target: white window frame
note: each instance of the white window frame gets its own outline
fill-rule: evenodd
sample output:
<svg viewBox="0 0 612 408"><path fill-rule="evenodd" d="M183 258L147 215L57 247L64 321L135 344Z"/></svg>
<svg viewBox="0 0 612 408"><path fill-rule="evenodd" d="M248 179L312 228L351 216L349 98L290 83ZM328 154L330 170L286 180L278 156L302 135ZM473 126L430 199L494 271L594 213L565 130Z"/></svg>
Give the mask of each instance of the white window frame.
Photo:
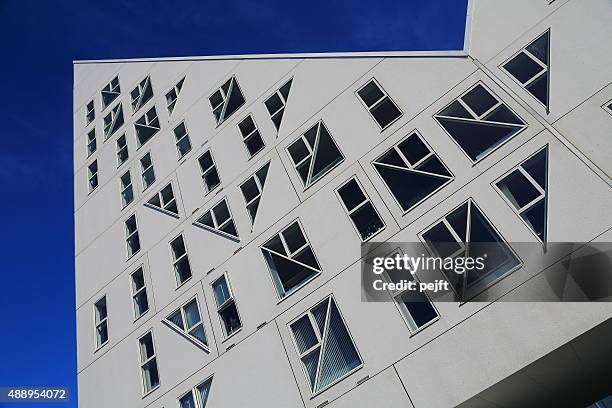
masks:
<svg viewBox="0 0 612 408"><path fill-rule="evenodd" d="M257 202L260 202L263 193L263 189L265 186L265 181L263 185L257 174L260 171L267 166L268 168L268 172L270 171L269 167L272 161L268 161L243 182L239 186L247 212L251 221L251 226L254 227L255 218L251 214L249 207L250 206ZM258 190L258 194L250 200L248 202L242 190L242 186L249 182L252 178Z"/></svg>
<svg viewBox="0 0 612 408"><path fill-rule="evenodd" d="M130 285L132 301L133 319L134 323L136 321L149 312L150 306L148 303L148 297L146 277L144 266L145 265L141 265L133 271L130 275ZM147 298L147 309L141 313L137 315L136 308L136 298L144 291L144 297ZM134 277L139 272L142 274L143 286L135 290Z"/></svg>
<svg viewBox="0 0 612 408"><path fill-rule="evenodd" d="M108 113L104 118L104 139L105 141L113 135L117 131L123 126L125 125L125 117L123 120L124 123L122 125L115 129L115 124L118 117L123 115L122 108L122 102L117 103ZM107 121L107 118L110 118L110 122Z"/></svg>
<svg viewBox="0 0 612 408"><path fill-rule="evenodd" d="M132 90L130 93L131 104L133 115L149 101L154 98L154 96L151 82L150 75L147 75L145 79L141 80ZM147 101L143 101L144 93L148 85L151 89L151 98ZM139 93L135 99L134 95L135 90Z"/></svg>
<svg viewBox="0 0 612 408"><path fill-rule="evenodd" d="M161 126L157 112L156 106L154 105L149 109L145 113L134 122L135 133L136 135L137 149L139 149L154 137L161 130ZM138 126L147 127L145 128L156 129L152 134L146 141L142 142L139 136ZM151 126L156 120L160 127ZM151 119L149 114L153 111L153 116Z"/></svg>
<svg viewBox="0 0 612 408"><path fill-rule="evenodd" d="M86 122L85 126L87 126L92 123L95 119L95 106L93 98L86 106Z"/></svg>
<svg viewBox="0 0 612 408"><path fill-rule="evenodd" d="M181 287L193 278L193 272L190 261L189 262L188 250L185 238L183 232L182 232L171 239L169 243L172 262L172 268L174 273L176 286L175 285L175 290ZM190 276L181 282L179 282L179 278L177 266L184 260L182 259L187 259L187 264L188 262L190 272ZM183 246L186 251L177 258L172 244L179 238L182 240Z"/></svg>
<svg viewBox="0 0 612 408"><path fill-rule="evenodd" d="M288 100L288 96L286 100L285 98L279 90L289 83L292 85L293 77L283 83L273 94L269 96L265 99L264 104L272 122L278 134L280 127L280 123L277 129L273 118L280 114L284 116L284 111L286 107ZM275 96L273 95L277 95L281 101L282 106L273 113L270 112L267 107L266 102Z"/></svg>
<svg viewBox="0 0 612 408"><path fill-rule="evenodd" d="M103 111L113 103L119 97L121 93L119 79L117 74L111 81L104 86L100 93L101 97L101 105ZM111 94L115 94L115 97L107 104L106 104L102 95L102 91ZM112 84L116 81L116 85Z"/></svg>
<svg viewBox="0 0 612 408"><path fill-rule="evenodd" d="M608 113L612 115L612 100L608 100L608 101L604 103L601 107Z"/></svg>
<svg viewBox="0 0 612 408"><path fill-rule="evenodd" d="M193 342L203 349L208 353L210 353L210 349L209 345L202 342L193 335L191 334L199 325L203 329L206 340L208 341L208 334L207 336L203 317L197 295L194 295L185 302L180 305L179 308L175 309L163 319L164 323L167 324L175 330L179 331L184 337ZM189 328L187 328L187 321L185 309L192 301L196 304L200 318L200 321ZM177 312L180 312L184 328L181 328L170 321L169 317Z"/></svg>
<svg viewBox="0 0 612 408"><path fill-rule="evenodd" d="M365 242L369 241L376 236L382 232L386 229L386 224L384 220L381 216L379 212L372 202L367 193L363 187L357 176L358 175L354 175L342 183L334 190L336 195L340 202L342 207L347 215L351 224L356 232L361 242ZM377 215L382 224L382 228L377 231L366 239L364 240L360 232L355 223L351 217L352 214L356 212L368 203L371 205L374 211ZM351 210L348 209L341 196L339 190L345 186L352 181L353 179L366 199L357 205Z"/></svg>
<svg viewBox="0 0 612 408"><path fill-rule="evenodd" d="M180 80L176 82L174 86L165 94L166 104L169 115L170 116L173 112L177 102L185 80L187 76L183 76ZM174 92L175 96L173 100L168 97Z"/></svg>
<svg viewBox="0 0 612 408"><path fill-rule="evenodd" d="M99 186L99 168L97 163L97 159L94 159L87 167L88 189L88 193L90 194L94 192ZM92 186L92 182L94 181L95 178L95 186ZM95 171L92 171L92 166L95 166Z"/></svg>
<svg viewBox="0 0 612 408"><path fill-rule="evenodd" d="M107 344L109 343L110 339L110 335L108 313L108 308L107 295L105 294L100 297L94 303L94 352L98 351ZM104 305L106 312L106 316L98 322L97 313L98 303L99 303L104 299ZM103 342L99 342L98 337L98 328L102 326L102 325L106 325L107 339Z"/></svg>
<svg viewBox="0 0 612 408"><path fill-rule="evenodd" d="M222 331L223 335L222 343L238 333L243 329L242 317L240 316L240 312L229 280L228 273L224 271L224 273L211 282L210 286L212 293L213 299L215 303L217 314ZM221 311L233 303L240 322L240 327L229 334L226 332L226 328L221 316ZM222 279L224 279L228 290L228 297L220 306L217 302L215 294L214 287L215 283L219 282Z"/></svg>
<svg viewBox="0 0 612 408"><path fill-rule="evenodd" d="M97 145L96 128L94 127L88 132L87 133L87 156L88 158L92 155L97 151Z"/></svg>
<svg viewBox="0 0 612 408"><path fill-rule="evenodd" d="M266 146L265 142L252 113L250 113L236 123L238 131L241 136L244 148L249 160L254 157L263 150L264 150ZM262 146L256 151L252 155L247 146L247 142L251 139L257 136L258 135L262 142ZM244 135L239 125L249 118L250 117L254 125L254 130L249 133L250 134Z"/></svg>
<svg viewBox="0 0 612 408"><path fill-rule="evenodd" d="M386 91L376 79L377 78L372 77L363 85L356 90L355 93L358 99L364 107L368 112L381 131L381 132L387 129L402 117L404 113L397 104L390 96ZM387 98L396 108L400 113L399 115L386 125L383 127L373 115L372 110L376 108L383 103ZM371 105L369 107L359 94L359 92L369 84L374 83L382 93L384 95Z"/></svg>
<svg viewBox="0 0 612 408"><path fill-rule="evenodd" d="M208 194L218 188L221 184L221 178L215 162L214 157L212 153L212 149L208 149L198 157L198 165L200 169L202 179L205 190L205 194ZM216 171L218 179L219 179L219 183L211 188L210 188L205 180L206 176L214 170ZM202 168L200 159L207 153L210 155L211 159L212 165L205 170Z"/></svg>
<svg viewBox="0 0 612 408"><path fill-rule="evenodd" d="M127 259L130 259L140 252L141 248L140 237L139 239L138 223L136 213L133 214L126 218L124 222L126 249ZM139 243L139 249L136 251L130 254L129 241L135 236L137 236ZM133 216L135 227L134 231L130 233L128 229L127 223Z"/></svg>
<svg viewBox="0 0 612 408"><path fill-rule="evenodd" d="M212 389L212 385L213 375L211 375L188 391L182 394L177 398L178 408L182 408L180 401L186 396L190 394L194 403L195 404L193 408L206 408L206 405L201 401L200 392L199 388L207 384L209 388L208 394L208 398L210 397L210 393Z"/></svg>
<svg viewBox="0 0 612 408"><path fill-rule="evenodd" d="M235 86L237 86L239 91L242 96L243 102L237 106L235 110L232 114L236 112L243 106L246 104L246 99L242 90L238 83L235 75L232 75L229 79L224 81L214 92L209 95L208 100L211 107L211 113L216 124L216 127L218 127L226 121L229 117L225 117L226 110L229 103L229 99L228 96L232 94L233 88ZM216 92L220 92L221 97L223 102L213 107L211 101L210 103L210 99ZM218 119L215 117L214 112L219 106L223 106L223 107ZM227 93L223 90L223 86L228 82L231 82Z"/></svg>
<svg viewBox="0 0 612 408"><path fill-rule="evenodd" d="M234 241L239 241L239 236L234 236L221 230L221 229L231 222L236 230L238 235L238 231L229 205L226 197L224 197L206 211L199 217L194 222L194 224L207 230L224 236ZM216 214L214 210L217 206L224 202L228 211L229 218L224 221L219 225ZM206 213L210 213L214 228L207 225L199 222L198 220L202 218Z"/></svg>
<svg viewBox="0 0 612 408"><path fill-rule="evenodd" d="M130 205L135 199L135 194L132 181L130 168L121 175L119 179L120 184L121 208L124 209ZM132 199L128 202L126 201L125 196L126 191L131 189ZM125 185L123 178L128 174L129 184Z"/></svg>
<svg viewBox="0 0 612 408"><path fill-rule="evenodd" d="M145 202L144 205L174 217L179 217L178 210L178 203L176 199L176 196L174 192L174 187L172 181L168 183L153 196L158 196L161 207L156 206L153 204L149 203L150 199ZM169 185L172 193L172 199L166 202L163 196L162 191L168 187ZM177 208L177 214L167 209L173 202Z"/></svg>
<svg viewBox="0 0 612 408"><path fill-rule="evenodd" d="M193 147L190 140L189 133L187 128L186 123L183 119L178 125L173 128L173 133L175 140L175 145L177 150L178 158L180 161L187 156L191 152ZM185 152L181 153L179 145L186 137L189 145L189 149ZM179 137L177 133L177 129L182 125L185 130L185 133Z"/></svg>
<svg viewBox="0 0 612 408"><path fill-rule="evenodd" d="M161 384L161 375L160 377L155 341L152 328L151 329L138 338L138 344L137 342L141 379L141 392L143 397L147 396L156 390L160 388ZM145 371L144 367L153 361L157 368L156 370L158 374L158 384L150 389L146 391L145 384ZM150 335L153 351L153 355L149 357L143 361L142 349L141 342L147 335Z"/></svg>
<svg viewBox="0 0 612 408"><path fill-rule="evenodd" d="M125 133L121 135L116 139L116 148L117 164L117 168L121 167L124 164L129 160L129 149L128 147L126 134ZM125 156L126 154L125 160L121 161L120 156L125 149ZM123 147L122 145L121 147L119 142L122 138L124 142Z"/></svg>
<svg viewBox="0 0 612 408"><path fill-rule="evenodd" d="M143 191L147 190L151 185L155 184L156 180L154 165L151 153L150 151L141 156L139 160L139 164L141 172L141 179L143 186ZM146 184L145 179L145 175L150 169L153 174L153 180L150 184ZM147 155L149 157L150 165L144 169L142 161Z"/></svg>

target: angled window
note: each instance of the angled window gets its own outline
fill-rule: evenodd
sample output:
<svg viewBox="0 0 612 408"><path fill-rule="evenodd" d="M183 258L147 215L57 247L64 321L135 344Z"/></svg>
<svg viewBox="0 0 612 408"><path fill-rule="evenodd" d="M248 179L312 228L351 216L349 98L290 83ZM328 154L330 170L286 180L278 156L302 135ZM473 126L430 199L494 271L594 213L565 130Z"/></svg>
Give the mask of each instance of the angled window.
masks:
<svg viewBox="0 0 612 408"><path fill-rule="evenodd" d="M238 239L238 233L233 220L226 198L224 198L218 203L212 207L212 209L204 213L201 217L196 220L196 224L205 228L229 237L233 239Z"/></svg>
<svg viewBox="0 0 612 408"><path fill-rule="evenodd" d="M343 161L344 157L322 121L320 121L312 127L290 145L286 148L298 173L305 187L308 187L326 174Z"/></svg>
<svg viewBox="0 0 612 408"><path fill-rule="evenodd" d="M453 270L442 269L442 271L460 299L464 302L488 287L502 277L514 271L520 264L519 259L497 231L480 210L473 200L469 199L420 235L430 252L437 256L443 258L469 257L476 259L482 256L484 265L482 269L475 268L462 274L458 274Z"/></svg>
<svg viewBox="0 0 612 408"><path fill-rule="evenodd" d="M170 242L173 264L173 268L175 272L176 283L178 287L191 278L192 274L187 252L182 234Z"/></svg>
<svg viewBox="0 0 612 408"><path fill-rule="evenodd" d="M602 106L608 113L612 114L612 101L610 101L608 102Z"/></svg>
<svg viewBox="0 0 612 408"><path fill-rule="evenodd" d="M321 273L321 268L298 220L297 220L264 243L261 247L262 252L266 261L272 276L278 295L282 298L295 291Z"/></svg>
<svg viewBox="0 0 612 408"><path fill-rule="evenodd" d="M169 183L150 199L147 202L148 205L175 215L179 215L176 201L173 190L172 183Z"/></svg>
<svg viewBox="0 0 612 408"><path fill-rule="evenodd" d="M136 214L132 214L124 223L125 227L127 254L128 259L140 251L140 243L137 223Z"/></svg>
<svg viewBox="0 0 612 408"><path fill-rule="evenodd" d="M391 124L402 116L402 113L395 103L387 94L375 79L371 79L367 84L360 88L357 92L359 98L382 130L386 129Z"/></svg>
<svg viewBox="0 0 612 408"><path fill-rule="evenodd" d="M129 159L129 153L127 144L125 134L117 138L116 143L116 150L118 167L119 167Z"/></svg>
<svg viewBox="0 0 612 408"><path fill-rule="evenodd" d="M149 310L149 306L146 285L143 268L141 267L134 272L130 275L131 286L132 300L134 316L134 320L138 319L138 318L144 314Z"/></svg>
<svg viewBox="0 0 612 408"><path fill-rule="evenodd" d="M212 288L216 303L217 311L224 336L226 338L232 335L242 328L241 321L232 291L227 278L226 273L212 283Z"/></svg>
<svg viewBox="0 0 612 408"><path fill-rule="evenodd" d="M234 76L228 80L214 93L209 98L209 99L217 125L222 123L244 104L245 100L241 90Z"/></svg>
<svg viewBox="0 0 612 408"><path fill-rule="evenodd" d="M270 162L268 162L247 180L240 185L240 189L242 193L245 202L246 208L251 220L251 224L254 225L255 220L268 172Z"/></svg>
<svg viewBox="0 0 612 408"><path fill-rule="evenodd" d="M517 81L548 110L549 106L549 72L550 50L550 31L548 30L529 44L518 53L502 65L503 69L512 77Z"/></svg>
<svg viewBox="0 0 612 408"><path fill-rule="evenodd" d="M265 146L264 142L256 125L253 119L252 115L249 115L238 124L238 127L242 136L243 142L248 152L249 157L253 157L257 153L262 150Z"/></svg>
<svg viewBox="0 0 612 408"><path fill-rule="evenodd" d="M146 395L159 387L160 383L159 373L157 364L155 348L151 331L150 331L138 340L139 344L140 365L141 373L143 394Z"/></svg>
<svg viewBox="0 0 612 408"><path fill-rule="evenodd" d="M356 176L345 183L336 190L344 208L357 231L362 241L365 242L384 229L385 225L377 211L361 187Z"/></svg>
<svg viewBox="0 0 612 408"><path fill-rule="evenodd" d="M135 112L148 102L153 96L153 92L150 79L150 76L148 76L140 82L130 93L131 99L132 111Z"/></svg>
<svg viewBox="0 0 612 408"><path fill-rule="evenodd" d="M90 131L88 132L87 137L87 155L88 157L92 155L97 149L97 143L96 138L95 127Z"/></svg>
<svg viewBox="0 0 612 408"><path fill-rule="evenodd" d="M112 79L110 83L109 83L103 88L101 92L102 102L102 109L104 109L112 103L120 94L120 89L119 80L117 76Z"/></svg>
<svg viewBox="0 0 612 408"><path fill-rule="evenodd" d="M116 132L124 123L124 119L122 107L122 103L118 103L115 107L113 107L109 113L104 117L104 134L106 139Z"/></svg>
<svg viewBox="0 0 612 408"><path fill-rule="evenodd" d="M179 408L206 408L212 382L212 377L180 397L179 400Z"/></svg>
<svg viewBox="0 0 612 408"><path fill-rule="evenodd" d="M107 343L109 339L107 305L106 300L106 296L105 295L94 304L95 335L95 350L99 349Z"/></svg>
<svg viewBox="0 0 612 408"><path fill-rule="evenodd" d="M526 124L480 82L434 116L437 121L473 162L477 162L522 130L526 128Z"/></svg>
<svg viewBox="0 0 612 408"><path fill-rule="evenodd" d="M120 178L122 208L124 208L130 204L134 200L134 196L131 178L131 174L129 170L123 174Z"/></svg>
<svg viewBox="0 0 612 408"><path fill-rule="evenodd" d="M154 183L156 179L152 159L150 152L147 152L140 160L141 176L143 184L143 190L145 190Z"/></svg>
<svg viewBox="0 0 612 408"><path fill-rule="evenodd" d="M290 324L291 331L296 349L302 364L312 392L317 393L333 385L362 365L362 361L333 297L330 296Z"/></svg>
<svg viewBox="0 0 612 408"><path fill-rule="evenodd" d="M220 185L221 181L218 173L216 167L213 157L210 150L208 150L201 156L198 159L204 186L206 194L211 191Z"/></svg>
<svg viewBox="0 0 612 408"><path fill-rule="evenodd" d="M94 101L92 100L87 104L86 109L86 126L93 122L95 118L95 110Z"/></svg>
<svg viewBox="0 0 612 408"><path fill-rule="evenodd" d="M170 115L173 111L175 107L179 95L184 83L185 79L185 77L184 77L165 95L166 99L167 107L169 114Z"/></svg>
<svg viewBox="0 0 612 408"><path fill-rule="evenodd" d="M453 175L433 151L424 141L418 133L414 132L377 158L372 164L404 212L408 211L453 180Z"/></svg>
<svg viewBox="0 0 612 408"><path fill-rule="evenodd" d="M179 159L183 158L186 154L190 152L192 148L189 136L184 121L175 127L173 131L175 136L175 142Z"/></svg>
<svg viewBox="0 0 612 408"><path fill-rule="evenodd" d="M135 122L135 127L137 142L138 147L140 147L153 137L160 129L160 125L155 106L153 106Z"/></svg>
<svg viewBox="0 0 612 408"><path fill-rule="evenodd" d="M282 86L271 96L267 99L264 103L277 130L278 131L280 127L292 84L293 78L288 81Z"/></svg>
<svg viewBox="0 0 612 408"><path fill-rule="evenodd" d="M170 314L166 319L173 327L189 338L193 339L207 350L208 350L208 344L204 326L202 320L198 303L196 298L194 298Z"/></svg>
<svg viewBox="0 0 612 408"><path fill-rule="evenodd" d="M90 193L95 190L98 186L98 169L97 160L94 160L88 167L88 185L89 191Z"/></svg>
<svg viewBox="0 0 612 408"><path fill-rule="evenodd" d="M544 147L519 165L495 184L512 207L531 230L542 243L546 244L547 218L547 195L548 163L548 147Z"/></svg>

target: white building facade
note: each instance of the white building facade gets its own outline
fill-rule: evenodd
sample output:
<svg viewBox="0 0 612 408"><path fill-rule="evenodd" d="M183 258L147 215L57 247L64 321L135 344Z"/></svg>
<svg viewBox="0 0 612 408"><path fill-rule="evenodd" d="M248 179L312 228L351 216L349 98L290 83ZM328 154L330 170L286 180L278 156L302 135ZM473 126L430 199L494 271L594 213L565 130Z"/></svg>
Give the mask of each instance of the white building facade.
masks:
<svg viewBox="0 0 612 408"><path fill-rule="evenodd" d="M544 269L564 254L543 252L548 242L612 242L612 69L612 4L606 0L475 0L469 2L464 51L216 57L74 62L74 149L76 285L79 406L88 408L137 407L474 407L586 406L612 393L611 303L503 302L512 290L535 290ZM361 243L366 242L425 242L428 232L458 210L469 207L509 247L522 242L542 243L542 255L534 261L514 247L518 267L489 284L497 296L494 302L437 302L420 316L399 302L372 303L361 301Z"/></svg>

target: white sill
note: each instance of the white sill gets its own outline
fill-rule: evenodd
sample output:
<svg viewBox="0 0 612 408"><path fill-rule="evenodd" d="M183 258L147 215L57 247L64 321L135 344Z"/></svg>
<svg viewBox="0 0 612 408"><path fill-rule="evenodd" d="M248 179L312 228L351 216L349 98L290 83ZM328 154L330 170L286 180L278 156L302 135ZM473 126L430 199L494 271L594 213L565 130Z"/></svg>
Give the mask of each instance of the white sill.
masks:
<svg viewBox="0 0 612 408"><path fill-rule="evenodd" d="M234 331L233 333L228 336L223 338L221 341L221 343L223 343L235 336L236 334L240 333L243 329L242 325L238 330Z"/></svg>

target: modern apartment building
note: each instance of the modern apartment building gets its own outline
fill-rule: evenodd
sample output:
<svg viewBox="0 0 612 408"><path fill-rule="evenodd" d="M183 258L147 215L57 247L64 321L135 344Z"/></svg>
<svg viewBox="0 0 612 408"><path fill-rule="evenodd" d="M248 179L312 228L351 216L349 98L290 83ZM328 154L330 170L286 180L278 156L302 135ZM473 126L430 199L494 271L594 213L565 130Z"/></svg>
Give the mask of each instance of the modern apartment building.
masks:
<svg viewBox="0 0 612 408"><path fill-rule="evenodd" d="M584 407L612 393L612 302L506 302L507 295L540 290L545 268L581 246L566 247L567 254L546 249L554 242L612 242L612 3L608 0L472 0L468 6L464 51L261 55L74 62L74 186L79 406L87 408L384 407L448 408L453 407ZM427 302L417 308L397 297L395 302L363 302L361 296L361 245L365 242L426 242L440 230L460 243L471 239L456 220L479 226L513 254L512 265L480 283L496 296L489 302ZM542 249L538 256L526 255L516 243L531 243Z"/></svg>

